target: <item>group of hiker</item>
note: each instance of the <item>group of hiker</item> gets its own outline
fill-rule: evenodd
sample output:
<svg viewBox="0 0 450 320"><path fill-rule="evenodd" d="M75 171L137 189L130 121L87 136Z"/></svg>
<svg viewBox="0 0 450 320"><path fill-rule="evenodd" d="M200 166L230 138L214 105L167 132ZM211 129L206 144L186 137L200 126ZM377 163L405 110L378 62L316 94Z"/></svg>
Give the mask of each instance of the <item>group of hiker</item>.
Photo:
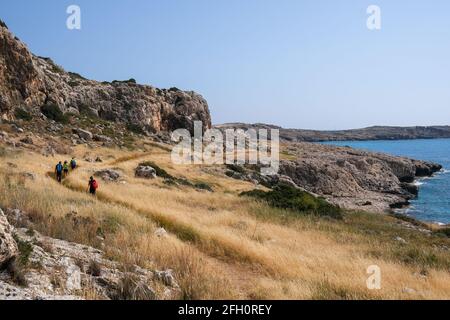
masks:
<svg viewBox="0 0 450 320"><path fill-rule="evenodd" d="M77 166L77 164L75 158L72 158L71 162L70 160L70 165L68 161L64 161L64 163L63 164L61 160L57 165L56 164L55 171L57 181L61 183L63 178L66 178L69 173L69 170L75 170Z"/></svg>
<svg viewBox="0 0 450 320"><path fill-rule="evenodd" d="M61 160L55 167L55 172L56 178L59 183L62 183L62 179L67 177L69 173L70 170L74 171L77 167L77 163L75 159L76 158L72 158L70 162L64 160L64 164ZM88 190L90 194L95 195L99 185L97 181L91 176L88 183Z"/></svg>

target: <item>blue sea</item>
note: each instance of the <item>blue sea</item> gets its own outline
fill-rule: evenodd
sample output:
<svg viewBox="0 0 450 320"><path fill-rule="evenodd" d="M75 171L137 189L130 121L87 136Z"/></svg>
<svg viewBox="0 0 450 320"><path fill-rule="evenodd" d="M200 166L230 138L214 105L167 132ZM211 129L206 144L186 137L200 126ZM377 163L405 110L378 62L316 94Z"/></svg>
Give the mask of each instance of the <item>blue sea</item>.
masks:
<svg viewBox="0 0 450 320"><path fill-rule="evenodd" d="M434 139L432 140L404 140L382 141L350 141L326 142L326 144L345 146L373 151L383 152L394 155L403 156L415 159L432 161L443 165L444 170L433 177L422 179L416 182L420 185L420 190L419 197L411 202L411 206L406 210L406 214L423 221L448 224L450 223L450 139Z"/></svg>

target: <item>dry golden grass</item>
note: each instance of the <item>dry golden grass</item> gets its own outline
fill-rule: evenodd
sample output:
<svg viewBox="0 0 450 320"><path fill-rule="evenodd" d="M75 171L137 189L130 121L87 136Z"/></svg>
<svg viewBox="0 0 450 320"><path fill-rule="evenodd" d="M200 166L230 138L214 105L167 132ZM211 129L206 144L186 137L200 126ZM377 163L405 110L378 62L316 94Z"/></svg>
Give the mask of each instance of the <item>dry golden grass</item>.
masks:
<svg viewBox="0 0 450 320"><path fill-rule="evenodd" d="M428 237L401 228L394 218L360 213L347 213L345 221L336 221L300 216L240 197L238 193L255 188L252 184L230 179L216 172L214 167L196 166L176 166L171 163L169 153L158 145L146 144L145 150L137 152L108 149L91 150L81 146L75 151L77 158L82 159L88 154L103 157L104 163L90 163L79 160L80 168L73 173L60 185L48 176L59 158L46 158L30 152L3 156L0 163L0 203L6 207L17 207L30 213L40 231L52 236L97 246L99 233L105 237L104 250L110 258L148 268L173 268L183 291L180 298L187 299L361 299L450 299L450 257L442 247L449 244L448 239ZM174 176L209 184L216 192L199 191L189 186L168 186L161 179L147 180L134 178L134 169L139 163L147 160L156 163ZM101 182L97 198L86 195L88 179L97 169L113 168L121 172L125 183ZM382 289L373 291L366 288L367 268L371 265L378 265L382 271ZM167 238L157 238L153 231L161 226L170 232ZM83 216L87 222L74 224L68 213L76 210L78 219ZM20 178L20 172L33 172L37 174L36 181ZM402 245L394 240L397 234L409 242ZM9 167L8 162L14 162L19 168ZM87 292L85 296L89 297L95 294Z"/></svg>

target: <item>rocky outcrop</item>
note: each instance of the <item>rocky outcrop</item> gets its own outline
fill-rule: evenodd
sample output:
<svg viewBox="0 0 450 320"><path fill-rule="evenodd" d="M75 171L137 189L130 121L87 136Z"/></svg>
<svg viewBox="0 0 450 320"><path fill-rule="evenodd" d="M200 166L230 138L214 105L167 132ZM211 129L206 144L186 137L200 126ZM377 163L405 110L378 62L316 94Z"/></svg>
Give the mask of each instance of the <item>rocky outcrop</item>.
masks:
<svg viewBox="0 0 450 320"><path fill-rule="evenodd" d="M114 182L119 180L121 178L121 174L115 170L111 169L103 169L105 170L96 171L94 175L98 177L101 177L103 180L108 181Z"/></svg>
<svg viewBox="0 0 450 320"><path fill-rule="evenodd" d="M13 237L13 229L10 225L3 211L0 208L0 267L3 266L13 259L18 255L18 248L16 243Z"/></svg>
<svg viewBox="0 0 450 320"><path fill-rule="evenodd" d="M418 187L412 184L417 177L429 176L443 168L438 164L392 156L385 154L368 152L345 147L339 147L305 143L294 143L288 145L286 151L297 160L282 160L280 164L280 174L288 176L292 179L294 183L310 192L326 197L329 201L342 207L354 209L364 207L364 209L380 212L405 205L419 193Z"/></svg>
<svg viewBox="0 0 450 320"><path fill-rule="evenodd" d="M135 300L168 299L175 297L179 294L178 285L174 276L172 270L149 270L134 266L125 272L123 266L116 262L106 259L102 251L91 247L44 236L32 229L21 226L32 226L25 213L17 209L7 209L8 219L18 227L12 227L0 209L0 236L1 242L0 257L9 265L5 268L0 268L0 300L78 300L87 297L91 299L131 299ZM163 285L164 290L159 293L152 288ZM21 244L22 249L18 249L17 243ZM20 275L20 283L17 282Z"/></svg>
<svg viewBox="0 0 450 320"><path fill-rule="evenodd" d="M78 137L85 140L86 141L91 141L93 138L93 134L89 131L83 129L77 128L78 129L73 129L73 133L77 135L78 135Z"/></svg>
<svg viewBox="0 0 450 320"><path fill-rule="evenodd" d="M132 79L128 81L100 82L88 80L75 73L66 72L49 58L38 57L31 54L27 47L4 26L0 24L0 116L5 119L13 119L18 107L24 108L32 114L39 115L42 106L52 106L65 113L85 113L97 116L106 120L127 123L132 129L149 133L163 131L169 131L179 128L186 128L193 130L193 121L202 121L205 128L212 126L207 102L199 95L191 91L187 92L174 88L163 90L145 85L139 85Z"/></svg>

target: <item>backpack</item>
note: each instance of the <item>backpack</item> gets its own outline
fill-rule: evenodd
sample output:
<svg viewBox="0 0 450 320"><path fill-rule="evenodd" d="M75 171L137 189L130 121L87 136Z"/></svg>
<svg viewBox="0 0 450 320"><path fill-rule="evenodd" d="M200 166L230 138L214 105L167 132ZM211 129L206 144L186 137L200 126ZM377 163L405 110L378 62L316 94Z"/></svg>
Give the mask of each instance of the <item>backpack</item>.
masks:
<svg viewBox="0 0 450 320"><path fill-rule="evenodd" d="M71 160L71 167L74 168L76 167L76 161L75 160Z"/></svg>
<svg viewBox="0 0 450 320"><path fill-rule="evenodd" d="M60 164L57 164L56 169L57 172L62 172L63 168L64 167Z"/></svg>
<svg viewBox="0 0 450 320"><path fill-rule="evenodd" d="M92 183L92 188L96 190L98 189L99 185L97 181L95 180L93 180Z"/></svg>

